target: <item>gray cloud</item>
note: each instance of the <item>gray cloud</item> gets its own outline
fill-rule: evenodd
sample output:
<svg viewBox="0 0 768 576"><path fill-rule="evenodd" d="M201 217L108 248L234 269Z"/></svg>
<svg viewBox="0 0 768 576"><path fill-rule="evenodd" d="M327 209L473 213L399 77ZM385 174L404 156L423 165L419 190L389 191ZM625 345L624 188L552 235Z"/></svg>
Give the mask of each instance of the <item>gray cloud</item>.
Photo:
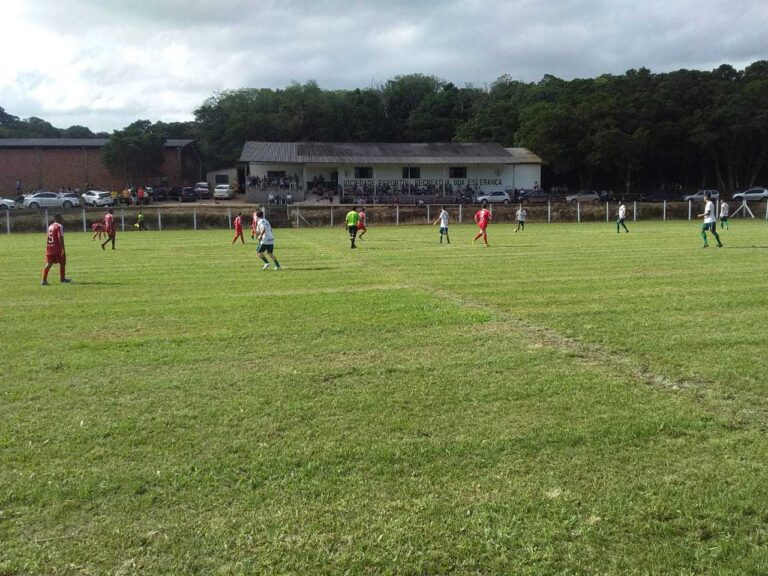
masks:
<svg viewBox="0 0 768 576"><path fill-rule="evenodd" d="M350 0L219 1L209 0L69 0L63 3L40 0L10 0L17 36L0 42L0 106L17 115L42 117L61 127L73 123L109 130L121 127L138 118L169 121L192 118L193 110L216 91L244 86L280 88L292 81L316 80L323 88L365 87L400 74L419 72L435 75L458 84L488 84L504 73L524 81L536 81L546 73L568 79L614 73L644 66L656 72L685 68L711 69L724 62L740 67L768 55L768 38L764 29L768 14L765 2L741 0L591 0L403 0L354 2ZM12 49L20 39L29 39L23 54Z"/></svg>

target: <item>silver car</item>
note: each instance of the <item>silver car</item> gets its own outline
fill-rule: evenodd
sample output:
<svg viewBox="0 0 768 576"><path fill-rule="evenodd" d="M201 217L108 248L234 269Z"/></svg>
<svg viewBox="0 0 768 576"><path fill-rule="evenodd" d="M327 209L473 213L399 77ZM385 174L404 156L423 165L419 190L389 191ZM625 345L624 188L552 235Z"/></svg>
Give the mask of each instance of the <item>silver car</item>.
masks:
<svg viewBox="0 0 768 576"><path fill-rule="evenodd" d="M597 203L601 201L601 197L599 193L595 191L589 190L587 191L580 191L574 194L565 197L566 202L588 202Z"/></svg>
<svg viewBox="0 0 768 576"><path fill-rule="evenodd" d="M733 199L739 199L749 201L758 201L768 199L768 189L759 187L757 188L752 188L743 192L739 193L733 195Z"/></svg>
<svg viewBox="0 0 768 576"><path fill-rule="evenodd" d="M14 200L8 199L0 198L0 210L9 210L14 209L16 208L16 204Z"/></svg>
<svg viewBox="0 0 768 576"><path fill-rule="evenodd" d="M99 190L87 190L81 197L85 205L96 206L109 206L113 205L113 201L110 192Z"/></svg>
<svg viewBox="0 0 768 576"><path fill-rule="evenodd" d="M23 203L23 207L32 209L43 208L68 208L80 206L80 201L75 197L66 197L60 194L52 192L38 192L25 197Z"/></svg>
<svg viewBox="0 0 768 576"><path fill-rule="evenodd" d="M694 194L684 196L683 201L703 201L705 193L709 192L713 201L719 199L719 190L699 190Z"/></svg>

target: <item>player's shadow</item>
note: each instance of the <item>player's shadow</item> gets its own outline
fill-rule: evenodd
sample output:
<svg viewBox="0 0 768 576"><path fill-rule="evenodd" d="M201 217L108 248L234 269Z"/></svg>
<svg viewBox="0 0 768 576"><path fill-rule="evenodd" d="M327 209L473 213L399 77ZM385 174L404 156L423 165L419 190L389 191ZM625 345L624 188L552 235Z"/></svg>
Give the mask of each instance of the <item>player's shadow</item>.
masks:
<svg viewBox="0 0 768 576"><path fill-rule="evenodd" d="M768 249L768 246L758 246L755 245L751 246L727 246L728 250L736 250L741 249L745 250L756 249Z"/></svg>
<svg viewBox="0 0 768 576"><path fill-rule="evenodd" d="M81 281L73 280L71 284L82 286L82 285L89 286L107 286L120 285L120 283L116 282L92 281Z"/></svg>

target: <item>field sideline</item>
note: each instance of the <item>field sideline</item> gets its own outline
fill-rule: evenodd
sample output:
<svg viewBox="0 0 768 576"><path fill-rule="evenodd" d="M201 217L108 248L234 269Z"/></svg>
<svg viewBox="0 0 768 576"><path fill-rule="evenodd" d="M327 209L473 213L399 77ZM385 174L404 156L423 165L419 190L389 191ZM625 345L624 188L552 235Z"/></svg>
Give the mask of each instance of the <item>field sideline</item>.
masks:
<svg viewBox="0 0 768 576"><path fill-rule="evenodd" d="M261 272L254 245L230 245L232 231L118 233L116 251L102 251L87 233L66 233L71 285L59 285L56 265L48 287L39 286L45 234L0 235L0 574L360 574L768 574L768 227L764 221L736 220L721 236L726 247L702 249L697 222L628 222L631 233L617 235L613 223L531 225L518 235L511 224L490 226L490 248L470 244L475 227L452 225L450 246L437 244L436 226L372 227L353 252L342 229L276 229L276 254L285 270Z"/></svg>

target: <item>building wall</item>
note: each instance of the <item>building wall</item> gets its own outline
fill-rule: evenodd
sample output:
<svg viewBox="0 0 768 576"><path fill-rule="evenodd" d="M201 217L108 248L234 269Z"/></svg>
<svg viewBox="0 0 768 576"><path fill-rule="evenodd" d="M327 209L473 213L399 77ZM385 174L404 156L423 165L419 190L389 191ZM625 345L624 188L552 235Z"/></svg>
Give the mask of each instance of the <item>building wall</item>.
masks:
<svg viewBox="0 0 768 576"><path fill-rule="evenodd" d="M17 179L21 179L23 192L39 188L56 191L61 187L85 188L89 185L110 189L121 189L128 184L137 184L159 185L161 175L149 177L146 182L126 183L123 177L111 174L101 160L101 148L0 148L0 196L15 196L15 186ZM161 173L167 176L169 184L189 185L195 182L199 176L199 162L191 150L183 149L181 156L181 170L179 170L179 152L175 149L164 149L165 160L161 168Z"/></svg>
<svg viewBox="0 0 768 576"><path fill-rule="evenodd" d="M508 166L506 170L512 169L513 173L511 176L512 186L513 188L524 189L528 190L533 188L535 183L541 184L541 165L537 164L518 164ZM508 180L511 178L507 177L505 178Z"/></svg>

